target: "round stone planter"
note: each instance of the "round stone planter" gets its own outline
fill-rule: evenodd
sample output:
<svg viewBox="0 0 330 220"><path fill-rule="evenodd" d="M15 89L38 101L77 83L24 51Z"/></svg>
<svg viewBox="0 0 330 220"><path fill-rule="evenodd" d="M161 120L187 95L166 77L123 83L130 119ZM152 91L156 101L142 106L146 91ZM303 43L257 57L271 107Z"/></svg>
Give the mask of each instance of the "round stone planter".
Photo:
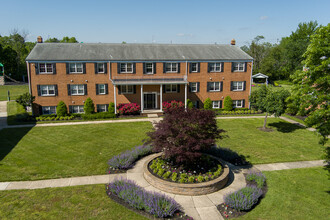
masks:
<svg viewBox="0 0 330 220"><path fill-rule="evenodd" d="M207 182L187 184L177 183L166 181L155 176L150 172L148 168L148 164L154 159L160 156L163 153L159 153L150 157L145 163L143 168L144 172L144 177L148 183L157 188L163 191L170 193L184 195L194 196L199 195L203 195L215 192L219 190L225 186L228 180L229 171L228 167L221 159L211 156L220 162L223 167L224 171L219 177L213 180Z"/></svg>

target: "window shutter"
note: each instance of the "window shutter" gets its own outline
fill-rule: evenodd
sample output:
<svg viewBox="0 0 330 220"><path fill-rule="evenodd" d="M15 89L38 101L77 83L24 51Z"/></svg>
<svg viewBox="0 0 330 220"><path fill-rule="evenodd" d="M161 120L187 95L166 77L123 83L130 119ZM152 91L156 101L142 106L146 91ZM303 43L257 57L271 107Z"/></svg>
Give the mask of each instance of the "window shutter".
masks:
<svg viewBox="0 0 330 220"><path fill-rule="evenodd" d="M108 70L107 72L107 63L104 63L104 74L107 74Z"/></svg>
<svg viewBox="0 0 330 220"><path fill-rule="evenodd" d="M95 74L99 74L98 73L97 63L94 63Z"/></svg>
<svg viewBox="0 0 330 220"><path fill-rule="evenodd" d="M121 94L121 86L120 85L116 88L118 88L118 94Z"/></svg>
<svg viewBox="0 0 330 220"><path fill-rule="evenodd" d="M133 73L136 73L136 63L133 63Z"/></svg>
<svg viewBox="0 0 330 220"><path fill-rule="evenodd" d="M163 93L166 93L166 85L163 85Z"/></svg>
<svg viewBox="0 0 330 220"><path fill-rule="evenodd" d="M53 68L53 74L56 74L56 63L54 63L52 64Z"/></svg>
<svg viewBox="0 0 330 220"><path fill-rule="evenodd" d="M180 93L180 84L177 84L177 93Z"/></svg>
<svg viewBox="0 0 330 220"><path fill-rule="evenodd" d="M211 91L210 90L210 82L207 82L207 92Z"/></svg>
<svg viewBox="0 0 330 220"><path fill-rule="evenodd" d="M37 88L38 96L41 96L41 92L40 85L37 85Z"/></svg>
<svg viewBox="0 0 330 220"><path fill-rule="evenodd" d="M109 106L109 104L106 104L106 112L108 112Z"/></svg>
<svg viewBox="0 0 330 220"><path fill-rule="evenodd" d="M199 107L199 101L196 101L196 105L198 109Z"/></svg>
<svg viewBox="0 0 330 220"><path fill-rule="evenodd" d="M222 108L222 100L220 100L220 108Z"/></svg>
<svg viewBox="0 0 330 220"><path fill-rule="evenodd" d="M83 74L86 74L86 63L83 63Z"/></svg>
<svg viewBox="0 0 330 220"><path fill-rule="evenodd" d="M96 84L96 95L100 94L99 93L99 84Z"/></svg>
<svg viewBox="0 0 330 220"><path fill-rule="evenodd" d="M117 66L117 73L120 73L120 63L118 61Z"/></svg>
<svg viewBox="0 0 330 220"><path fill-rule="evenodd" d="M100 110L100 105L99 104L95 105L97 106L97 112L101 111Z"/></svg>
<svg viewBox="0 0 330 220"><path fill-rule="evenodd" d="M71 95L71 91L70 84L67 84L68 93L69 97Z"/></svg>
<svg viewBox="0 0 330 220"><path fill-rule="evenodd" d="M69 63L66 63L66 74L69 74Z"/></svg>
<svg viewBox="0 0 330 220"><path fill-rule="evenodd" d="M133 94L136 94L136 85L133 85Z"/></svg>
<svg viewBox="0 0 330 220"><path fill-rule="evenodd" d="M208 63L208 68L207 72L210 72L210 63Z"/></svg>
<svg viewBox="0 0 330 220"><path fill-rule="evenodd" d="M35 63L34 67L35 65L35 72L37 76L39 73L39 67L38 69L39 63Z"/></svg>
<svg viewBox="0 0 330 220"><path fill-rule="evenodd" d="M87 84L84 84L84 95L85 95L89 94L87 92Z"/></svg>
<svg viewBox="0 0 330 220"><path fill-rule="evenodd" d="M247 90L246 89L246 81L244 81L243 84L243 91Z"/></svg>
<svg viewBox="0 0 330 220"><path fill-rule="evenodd" d="M231 68L231 72L234 72L234 62L232 62Z"/></svg>
<svg viewBox="0 0 330 220"><path fill-rule="evenodd" d="M105 94L108 94L108 84L105 84Z"/></svg>
<svg viewBox="0 0 330 220"><path fill-rule="evenodd" d="M200 63L197 63L197 72L200 72Z"/></svg>
<svg viewBox="0 0 330 220"><path fill-rule="evenodd" d="M243 99L242 102L242 107L245 108L245 99Z"/></svg>
<svg viewBox="0 0 330 220"><path fill-rule="evenodd" d="M42 110L42 106L40 104L39 107L39 115L42 115L43 114Z"/></svg>
<svg viewBox="0 0 330 220"><path fill-rule="evenodd" d="M193 72L192 71L192 63L189 63L189 73Z"/></svg>
<svg viewBox="0 0 330 220"><path fill-rule="evenodd" d="M224 72L224 62L221 62L221 72Z"/></svg>
<svg viewBox="0 0 330 220"><path fill-rule="evenodd" d="M197 82L197 92L201 91L200 90L200 82Z"/></svg>
<svg viewBox="0 0 330 220"><path fill-rule="evenodd" d="M55 89L55 96L58 96L58 86L56 85L54 85Z"/></svg>
<svg viewBox="0 0 330 220"><path fill-rule="evenodd" d="M166 73L166 63L164 61L163 66L163 73Z"/></svg>
<svg viewBox="0 0 330 220"><path fill-rule="evenodd" d="M244 72L247 72L247 62L245 62L244 67Z"/></svg>
<svg viewBox="0 0 330 220"><path fill-rule="evenodd" d="M220 82L220 90L222 93L223 89L223 82Z"/></svg>
<svg viewBox="0 0 330 220"><path fill-rule="evenodd" d="M73 111L73 106L69 105L69 113L72 113Z"/></svg>
<svg viewBox="0 0 330 220"><path fill-rule="evenodd" d="M143 74L146 74L146 63L143 63Z"/></svg>
<svg viewBox="0 0 330 220"><path fill-rule="evenodd" d="M231 91L233 91L233 81L231 81L230 90Z"/></svg>
<svg viewBox="0 0 330 220"><path fill-rule="evenodd" d="M189 82L189 92L192 92L192 83Z"/></svg>
<svg viewBox="0 0 330 220"><path fill-rule="evenodd" d="M157 62L153 63L153 72L155 75L157 71L156 70L156 63Z"/></svg>

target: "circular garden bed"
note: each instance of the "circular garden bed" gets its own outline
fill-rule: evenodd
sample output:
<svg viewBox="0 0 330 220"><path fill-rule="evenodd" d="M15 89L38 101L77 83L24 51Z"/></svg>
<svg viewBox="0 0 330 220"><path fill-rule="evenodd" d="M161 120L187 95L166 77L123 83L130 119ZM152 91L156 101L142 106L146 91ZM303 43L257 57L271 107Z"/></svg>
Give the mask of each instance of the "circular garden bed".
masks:
<svg viewBox="0 0 330 220"><path fill-rule="evenodd" d="M210 155L207 155L209 165L205 167L199 167L200 169L196 171L196 168L192 171L181 170L179 167L174 167L169 164L164 163L161 159L161 153L159 153L154 155L147 160L144 165L144 176L147 181L153 186L161 190L171 193L185 195L202 195L211 193L219 190L225 186L228 180L229 170L228 166L220 159ZM154 173L155 167L160 163L164 164L160 167L163 169L156 169L157 173ZM206 171L201 173L204 169Z"/></svg>

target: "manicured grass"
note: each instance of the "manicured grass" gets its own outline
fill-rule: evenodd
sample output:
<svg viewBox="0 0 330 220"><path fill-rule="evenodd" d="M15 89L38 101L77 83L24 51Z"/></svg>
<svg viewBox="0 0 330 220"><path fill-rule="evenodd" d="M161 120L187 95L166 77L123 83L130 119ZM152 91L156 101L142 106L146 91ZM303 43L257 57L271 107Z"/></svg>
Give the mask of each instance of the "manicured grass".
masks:
<svg viewBox="0 0 330 220"><path fill-rule="evenodd" d="M7 102L7 124L10 125L28 124L35 124L35 122L25 122L19 121L17 120L17 116L18 114L22 114L26 113L26 112L23 106L14 101L9 101L11 102ZM29 113L30 115L33 113Z"/></svg>
<svg viewBox="0 0 330 220"><path fill-rule="evenodd" d="M292 116L288 114L286 114L282 115L282 116L290 119L300 123L304 125L306 125L306 123L302 120L296 117Z"/></svg>
<svg viewBox="0 0 330 220"><path fill-rule="evenodd" d="M110 199L106 194L104 185L94 185L90 186L82 186L59 188L52 188L32 190L24 190L2 191L0 193L1 202L0 205L0 219L115 219L121 220L132 219L141 220L146 218L118 204Z"/></svg>
<svg viewBox="0 0 330 220"><path fill-rule="evenodd" d="M28 85L1 85L0 88L0 101L5 101L9 98L7 98L8 89L10 92L10 98L11 100L15 100L18 96L23 94L24 93L28 92Z"/></svg>
<svg viewBox="0 0 330 220"><path fill-rule="evenodd" d="M1 146L0 151L0 181L25 180L30 180L92 175L105 174L107 169L107 161L113 156L142 143L142 140L146 138L146 132L150 131L152 127L151 122L135 122L131 123L97 124L91 125L77 125L48 127L16 128L4 129L0 131Z"/></svg>
<svg viewBox="0 0 330 220"><path fill-rule="evenodd" d="M218 141L217 144L222 147L229 148L245 156L248 161L254 164L269 163L293 161L318 160L323 158L321 158L324 153L324 147L318 144L319 138L315 133L302 128L298 126L276 118L268 118L268 127L272 128L274 132L265 132L258 129L258 127L263 127L263 118L252 119L223 119L218 120L218 126L228 132L226 133L229 137Z"/></svg>
<svg viewBox="0 0 330 220"><path fill-rule="evenodd" d="M265 219L269 220L276 219L315 219L322 220L329 219L330 213L330 205L329 186L330 182L327 176L327 172L321 168L305 168L303 169L298 169L266 172L263 173L267 176L268 191L265 198L261 200L259 205L249 213L238 219Z"/></svg>
<svg viewBox="0 0 330 220"><path fill-rule="evenodd" d="M265 113L261 113L259 114L239 114L235 115L237 114L233 115L218 115L215 117L246 117L261 116L265 116Z"/></svg>
<svg viewBox="0 0 330 220"><path fill-rule="evenodd" d="M291 92L292 86L293 85L284 84L280 84L280 86L276 87L272 85L269 84L268 86L274 90L278 90L283 88ZM256 86L252 86L251 90L252 92L259 89L261 87Z"/></svg>

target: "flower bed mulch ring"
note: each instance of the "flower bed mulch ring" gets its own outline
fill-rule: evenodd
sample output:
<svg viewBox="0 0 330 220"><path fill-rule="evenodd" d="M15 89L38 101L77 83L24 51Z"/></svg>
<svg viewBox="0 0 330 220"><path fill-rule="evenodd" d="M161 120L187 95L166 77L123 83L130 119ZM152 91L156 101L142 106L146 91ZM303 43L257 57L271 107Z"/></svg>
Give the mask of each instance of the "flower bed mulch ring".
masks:
<svg viewBox="0 0 330 220"><path fill-rule="evenodd" d="M268 187L266 182L265 184L261 189L263 194L262 195L259 199L257 203L249 210L243 211L238 211L235 209L231 208L227 205L224 203L219 204L221 205L217 205L217 208L220 213L224 219L238 218L236 217L238 217L246 214L255 208L261 201L265 196L268 190ZM254 181L249 181L245 179L246 182L246 185L258 186L257 185ZM244 176L246 179L246 175L248 174L244 174Z"/></svg>
<svg viewBox="0 0 330 220"><path fill-rule="evenodd" d="M122 199L115 195L106 187L106 193L109 197L111 199L117 203L136 213L146 217L150 219L156 220L165 219L171 219L176 220L178 219L193 220L193 218L189 216L182 212L176 212L173 217L167 218L158 218L142 210L139 210L134 208L130 206Z"/></svg>

